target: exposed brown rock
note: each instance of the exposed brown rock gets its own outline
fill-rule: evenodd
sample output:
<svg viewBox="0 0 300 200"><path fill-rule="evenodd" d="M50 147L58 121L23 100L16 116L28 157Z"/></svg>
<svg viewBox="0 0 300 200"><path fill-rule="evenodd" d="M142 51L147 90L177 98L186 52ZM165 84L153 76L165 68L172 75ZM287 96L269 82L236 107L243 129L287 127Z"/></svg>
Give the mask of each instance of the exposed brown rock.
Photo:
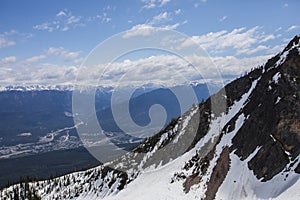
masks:
<svg viewBox="0 0 300 200"><path fill-rule="evenodd" d="M186 179L183 185L184 189L184 192L187 193L189 192L191 187L194 185L199 184L201 180L201 178L198 174L194 174L190 176L186 178Z"/></svg>
<svg viewBox="0 0 300 200"><path fill-rule="evenodd" d="M192 175L186 178L186 179L183 185L184 189L184 192L188 193L193 185L199 184L201 180L201 176L205 174L209 165L209 164L213 157L215 152L215 146L205 157L201 158L201 156L198 152L188 163L187 162L184 168L187 170L191 168L193 166L195 166L195 168Z"/></svg>
<svg viewBox="0 0 300 200"><path fill-rule="evenodd" d="M230 151L228 146L226 146L222 151L216 165L213 170L213 172L208 183L207 184L207 189L205 195L205 200L213 200L220 186L223 182L229 170L230 163L230 159L229 155Z"/></svg>

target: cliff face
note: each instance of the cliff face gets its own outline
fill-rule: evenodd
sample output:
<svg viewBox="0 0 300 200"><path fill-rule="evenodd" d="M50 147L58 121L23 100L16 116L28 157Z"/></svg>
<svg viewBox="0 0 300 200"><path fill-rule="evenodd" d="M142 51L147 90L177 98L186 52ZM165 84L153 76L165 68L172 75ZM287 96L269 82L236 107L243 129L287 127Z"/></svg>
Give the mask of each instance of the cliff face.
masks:
<svg viewBox="0 0 300 200"><path fill-rule="evenodd" d="M225 122L217 142L212 150L205 157L200 153L202 148L198 148L197 154L185 165L184 170L180 173L180 177L187 177L184 183L185 191L189 191L192 186L200 183L204 184L202 191L206 193L202 198L209 199L219 198L232 199L246 198L249 194L254 193L256 198L273 198L279 195L287 188L299 180L300 126L300 103L299 99L300 95L299 78L300 71L299 36L296 36L281 53L272 58L263 66L232 82L225 87L227 104L228 108L227 113L230 117ZM266 189L255 189L255 187L265 187ZM234 189L236 183L241 186ZM240 105L237 109L233 107ZM273 192L267 190L272 188ZM231 113L234 109L237 112ZM191 182L195 184L186 184ZM244 174L246 169L248 172Z"/></svg>
<svg viewBox="0 0 300 200"><path fill-rule="evenodd" d="M206 101L194 106L182 116L174 120L163 130L146 140L131 152L111 162L90 170L71 174L51 180L29 183L31 187L42 197L46 199L70 199L79 197L89 199L99 198L116 199L140 199L141 195L145 199L252 199L287 198L287 193L289 199L299 199L299 195L300 161L300 67L300 51L299 36L296 36L281 53L270 59L265 65L230 83L218 93L212 96ZM13 186L0 193L13 198L13 189L19 186ZM225 102L226 108L211 109L212 104L219 106L218 102Z"/></svg>
<svg viewBox="0 0 300 200"><path fill-rule="evenodd" d="M269 60L264 69L265 70L256 88L251 95L247 104L243 109L244 115L249 116L246 122L233 139L233 143L232 150L236 149L236 154L244 160L257 146L261 147L255 157L248 163L251 170L253 170L258 179L265 181L269 180L286 168L286 171L290 171L297 162L297 158L300 152L300 103L299 99L300 95L300 87L299 83L300 67L299 44L299 38L297 37L292 40L284 51L273 60ZM298 171L299 167L299 163L295 170Z"/></svg>

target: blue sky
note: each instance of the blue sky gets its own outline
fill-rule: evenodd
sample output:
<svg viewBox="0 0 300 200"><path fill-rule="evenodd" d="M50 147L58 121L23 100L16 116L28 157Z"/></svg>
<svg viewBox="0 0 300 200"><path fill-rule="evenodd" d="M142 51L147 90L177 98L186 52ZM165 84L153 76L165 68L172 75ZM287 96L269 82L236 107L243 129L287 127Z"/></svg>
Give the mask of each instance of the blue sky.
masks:
<svg viewBox="0 0 300 200"><path fill-rule="evenodd" d="M184 1L176 0L113 0L109 1L99 0L83 1L75 0L69 1L47 0L40 1L34 0L18 1L12 0L0 0L0 85L15 84L60 84L64 82L57 71L61 71L61 77L70 71L75 74L78 67L83 60L96 45L113 35L123 31L136 31L142 27L166 27L183 33L191 37L208 51L224 74L238 75L244 71L258 65L271 56L279 52L293 36L300 33L300 20L297 14L300 6L300 2L296 0L290 1L244 1L188 0ZM44 76L55 72L59 80L52 78L47 81L50 76ZM71 83L73 75L66 82Z"/></svg>

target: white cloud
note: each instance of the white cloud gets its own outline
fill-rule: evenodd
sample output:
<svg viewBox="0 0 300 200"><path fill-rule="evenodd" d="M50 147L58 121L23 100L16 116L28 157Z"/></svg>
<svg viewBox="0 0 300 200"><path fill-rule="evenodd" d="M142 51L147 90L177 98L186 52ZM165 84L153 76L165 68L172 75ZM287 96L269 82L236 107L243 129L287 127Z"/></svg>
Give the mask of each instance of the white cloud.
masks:
<svg viewBox="0 0 300 200"><path fill-rule="evenodd" d="M44 55L40 55L38 56L34 56L26 59L25 62L28 63L35 63L40 61L46 58L46 56Z"/></svg>
<svg viewBox="0 0 300 200"><path fill-rule="evenodd" d="M38 84L43 85L71 85L76 78L77 72L78 67L73 66L55 65L47 63L41 63L37 65L34 63L29 63L24 64L26 61L21 61L10 66L6 66L6 68L0 67L0 86L14 85L18 86L19 85L34 85Z"/></svg>
<svg viewBox="0 0 300 200"><path fill-rule="evenodd" d="M166 12L163 12L153 17L151 21L149 23L150 25L154 25L158 24L171 20L170 13Z"/></svg>
<svg viewBox="0 0 300 200"><path fill-rule="evenodd" d="M73 24L79 22L81 17L75 16L69 16L66 21L66 24Z"/></svg>
<svg viewBox="0 0 300 200"><path fill-rule="evenodd" d="M142 0L142 4L143 2L144 4L143 8L148 9L157 8L155 7L160 7L164 6L172 0Z"/></svg>
<svg viewBox="0 0 300 200"><path fill-rule="evenodd" d="M182 10L181 9L177 9L176 11L175 9L175 14L178 15L182 13Z"/></svg>
<svg viewBox="0 0 300 200"><path fill-rule="evenodd" d="M50 23L46 22L47 23L43 23L38 25L33 26L33 29L40 30L44 30L50 32L52 32L54 29Z"/></svg>
<svg viewBox="0 0 300 200"><path fill-rule="evenodd" d="M263 56L258 56L243 58L238 58L234 56L214 57L212 58L213 60L216 64L222 75L228 75L235 76L240 75L247 71L248 71L252 68L258 67L262 65L269 59L273 56L271 55L265 55Z"/></svg>
<svg viewBox="0 0 300 200"><path fill-rule="evenodd" d="M16 44L16 42L15 41L9 40L3 36L1 34L0 36L0 48L2 48L12 46Z"/></svg>
<svg viewBox="0 0 300 200"><path fill-rule="evenodd" d="M126 38L136 36L146 36L151 34L156 31L157 31L157 28L156 27L167 30L173 30L182 25L188 22L187 21L179 22L172 24L166 24L166 22L168 22L172 20L170 12L162 12L157 15L153 17L149 20L148 21L147 23L134 25L131 29L127 31L127 33L122 37Z"/></svg>
<svg viewBox="0 0 300 200"><path fill-rule="evenodd" d="M122 62L112 63L106 70L103 75L102 72L106 65L84 68L83 69L80 74L83 77L77 79L88 85L98 83L100 82L98 80L100 76L101 78L100 84L106 86L125 86L129 85L134 86L140 86L146 84L161 85L168 86L172 86L186 82L190 80L196 80L201 79L201 74L195 70L195 68L188 63L183 59L176 56L170 55L158 55L156 56L152 56L136 60L126 60ZM203 73L207 72L211 78L217 74L212 73L214 68L204 68ZM205 60L208 64L207 58L201 58L200 62L202 67Z"/></svg>
<svg viewBox="0 0 300 200"><path fill-rule="evenodd" d="M151 2L152 1L145 2L147 1L143 1L147 4L143 6L143 8L148 9L155 8L156 6L156 4Z"/></svg>
<svg viewBox="0 0 300 200"><path fill-rule="evenodd" d="M274 31L277 32L279 31L282 30L282 27L279 27Z"/></svg>
<svg viewBox="0 0 300 200"><path fill-rule="evenodd" d="M12 63L16 62L17 58L16 56L9 56L4 58L3 57L0 61L0 64L3 65Z"/></svg>
<svg viewBox="0 0 300 200"><path fill-rule="evenodd" d="M17 43L13 40L9 38L11 36L16 34L18 33L14 30L12 30L8 32L4 32L3 34L0 34L0 48L2 48L12 46L16 44Z"/></svg>
<svg viewBox="0 0 300 200"><path fill-rule="evenodd" d="M158 21L168 19L169 15L167 12L162 12L164 13L160 13L159 15L153 17L153 20L157 20Z"/></svg>
<svg viewBox="0 0 300 200"><path fill-rule="evenodd" d="M227 19L227 16L224 16L218 20L221 22L222 22Z"/></svg>
<svg viewBox="0 0 300 200"><path fill-rule="evenodd" d="M149 83L156 85L172 86L183 83L187 81L200 80L204 77L214 80L220 77L219 71L223 75L234 76L238 76L254 67L262 65L272 55L259 56L244 58L238 58L234 56L223 56L209 58L207 57L199 57L191 56L185 57L186 60L191 61L196 64L198 71L183 59L173 55L157 55L149 57L135 60L126 60L122 62L116 62L111 64L104 74L102 73L106 65L103 65L79 69L79 66L73 66L55 65L46 63L37 65L29 64L18 68L13 67L0 70L0 85L10 84L15 85L25 84L30 85L38 84L45 85L66 85L70 84L91 85L100 84L104 86L115 86L119 85L124 86L130 85L139 86ZM218 70L213 66L211 60L216 64ZM77 77L79 72L81 76ZM101 76L101 82L98 81Z"/></svg>
<svg viewBox="0 0 300 200"><path fill-rule="evenodd" d="M293 25L291 26L285 31L289 32L299 28L299 26L297 25Z"/></svg>
<svg viewBox="0 0 300 200"><path fill-rule="evenodd" d="M193 7L194 5L194 8L198 8L200 5L200 3L206 3L208 1L206 0L200 0L201 1L199 2L194 3ZM196 0L198 1L200 1L198 0Z"/></svg>
<svg viewBox="0 0 300 200"><path fill-rule="evenodd" d="M153 33L154 30L155 32L155 28L147 24L139 24L132 27L132 28L125 33L123 37L126 38L136 36L145 36L149 35Z"/></svg>
<svg viewBox="0 0 300 200"><path fill-rule="evenodd" d="M71 60L76 58L80 55L81 51L71 52L67 50L62 47L50 47L49 49L48 47L47 54L50 55L54 55L59 56L66 60Z"/></svg>
<svg viewBox="0 0 300 200"><path fill-rule="evenodd" d="M70 63L79 64L83 61L83 58L78 58L81 52L79 51L69 51L62 47L50 47L47 51L40 55L30 57L23 60L17 61L17 57L15 56L10 56L0 59L0 65L1 73L8 73L10 72L15 73L19 77L23 77L22 80L24 79L31 74L31 70L33 70L38 67L42 66L46 66L45 61L43 60L48 59L56 60L57 62L61 62L61 61ZM5 74L9 77L7 77L3 76L4 80L10 79L12 77L16 77L12 74L8 74L10 75ZM24 76L20 72L19 74L19 69L20 71L25 73ZM29 76L33 79L37 77L35 77ZM21 70L27 69L24 71ZM49 64L46 65L49 66ZM43 61L45 62L40 62Z"/></svg>
<svg viewBox="0 0 300 200"><path fill-rule="evenodd" d="M116 10L116 6L107 5L107 6L103 8L103 11L115 10L114 11Z"/></svg>
<svg viewBox="0 0 300 200"><path fill-rule="evenodd" d="M78 58L74 60L74 63L77 64L81 64L84 60L86 58L80 57L82 58Z"/></svg>
<svg viewBox="0 0 300 200"><path fill-rule="evenodd" d="M160 2L160 6L163 6L170 2L172 0L161 0Z"/></svg>
<svg viewBox="0 0 300 200"><path fill-rule="evenodd" d="M188 22L186 19L185 21L176 23L174 24L167 25L161 28L164 28L168 30L173 30L177 28L182 25L186 24Z"/></svg>
<svg viewBox="0 0 300 200"><path fill-rule="evenodd" d="M33 26L33 29L44 31L52 32L55 31L66 31L70 29L70 28L74 28L82 26L85 24L81 23L82 16L76 16L71 13L71 11L65 9L60 11L56 14L54 19L51 21L46 22Z"/></svg>
<svg viewBox="0 0 300 200"><path fill-rule="evenodd" d="M89 21L98 20L100 20L101 23L107 23L111 21L112 19L112 17L111 19L105 11L104 13L96 15L97 16L91 17L90 16Z"/></svg>
<svg viewBox="0 0 300 200"><path fill-rule="evenodd" d="M67 16L66 12L62 10L63 11L59 11L56 15L57 17L66 16Z"/></svg>
<svg viewBox="0 0 300 200"><path fill-rule="evenodd" d="M288 3L286 3L282 6L285 8L289 6Z"/></svg>
<svg viewBox="0 0 300 200"><path fill-rule="evenodd" d="M0 61L3 67L0 68L0 85L15 85L26 84L31 85L35 84L48 85L62 85L75 84L76 79L78 84L88 85L99 84L99 76L103 75L100 84L107 86L116 86L121 79L121 85L142 85L146 83L150 83L158 85L172 86L180 83L184 81L183 76L190 80L198 80L202 77L181 58L171 55L159 55L133 60L129 60L114 63L102 74L103 70L107 65L104 64L99 66L90 67L83 71L79 71L79 65L85 60L80 55L80 51L70 51L62 47L50 47L42 55L34 56L23 61L18 62L15 56L3 58ZM254 27L249 29L242 27L230 31L224 30L208 33L203 35L193 36L191 39L183 41L181 48L189 47L193 41L206 48L211 55L212 61L216 64L221 74L231 76L238 76L246 71L263 64L276 53L283 48L283 45L268 46L266 42L277 38L272 34L267 34L262 31L260 27ZM218 78L218 74L214 67L212 67L209 59L202 57L186 56L185 60L193 60L201 70L201 73L206 75L206 78L214 79ZM140 24L135 26L125 34L125 38L137 35L149 35L158 30L149 24ZM75 65L59 65L47 63L35 63L47 58L47 62L52 57L58 60L58 58L72 61ZM163 26L163 28L171 30L176 28L183 23L175 23L177 24ZM84 72L84 77L78 78L76 74ZM260 56L256 56L256 52L260 52ZM232 51L226 51L229 47ZM221 54L218 52L228 52Z"/></svg>
<svg viewBox="0 0 300 200"><path fill-rule="evenodd" d="M64 32L69 30L70 28L67 26L63 26L65 27L61 28L61 31Z"/></svg>
<svg viewBox="0 0 300 200"><path fill-rule="evenodd" d="M64 48L62 47L50 47L49 49L48 47L47 53L51 55L54 55L52 54L57 55L60 53L60 52L64 50Z"/></svg>
<svg viewBox="0 0 300 200"><path fill-rule="evenodd" d="M183 42L181 46L183 47L191 45L195 42L197 43L211 54L225 53L225 51L230 52L230 49L234 51L236 55L254 53L258 50L262 50L262 46L258 48L258 46L265 42L277 38L272 34L266 34L262 32L260 27L257 26L250 29L246 29L245 27L235 29L230 32L226 30L222 30L217 32L211 32L207 34L199 36L194 36L187 40Z"/></svg>
<svg viewBox="0 0 300 200"><path fill-rule="evenodd" d="M276 37L272 34L268 34L270 35L267 35L261 38L260 43L266 42L270 40L276 39Z"/></svg>
<svg viewBox="0 0 300 200"><path fill-rule="evenodd" d="M243 49L238 52L238 55L243 54L251 55L258 52L266 50L270 50L268 49L270 48L264 45L260 45L258 46L253 48Z"/></svg>
<svg viewBox="0 0 300 200"><path fill-rule="evenodd" d="M78 57L80 53L79 51L75 52L64 52L61 54L63 58L67 59L68 60L73 59Z"/></svg>
<svg viewBox="0 0 300 200"><path fill-rule="evenodd" d="M123 35L124 38L127 38L137 36L147 36L154 33L154 32L158 31L158 29L149 24L139 24L134 26ZM158 28L168 30L173 30L180 26L186 23L187 23L187 21L183 21L185 22L161 26Z"/></svg>

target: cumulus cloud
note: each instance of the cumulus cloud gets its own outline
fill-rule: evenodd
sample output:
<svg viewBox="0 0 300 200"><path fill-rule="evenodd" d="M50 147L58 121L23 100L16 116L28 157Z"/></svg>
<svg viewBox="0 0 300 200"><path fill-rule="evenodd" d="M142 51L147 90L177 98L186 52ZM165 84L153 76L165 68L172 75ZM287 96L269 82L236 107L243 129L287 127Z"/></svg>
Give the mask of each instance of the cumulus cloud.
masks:
<svg viewBox="0 0 300 200"><path fill-rule="evenodd" d="M189 81L199 81L204 77L213 80L218 79L220 75L236 77L253 68L261 65L284 47L280 44L271 47L265 44L266 41L273 40L276 36L264 33L259 27L248 28L239 28L231 31L223 30L217 32L213 32L198 36L193 36L192 39L181 41L179 48L185 48L192 44L192 40L207 49L212 57L197 57L190 55L185 56L184 59L164 52L158 55L138 59L119 61L112 63L107 68L107 62L101 65L89 66L77 66L84 60L80 55L80 51L70 51L62 47L50 47L41 55L31 57L19 62L15 56L2 58L0 62L3 66L0 70L0 85L21 85L25 84L32 85L36 84L47 85L66 85L71 84L90 85L94 86L98 84L105 86L131 85L140 86L149 83L156 85L172 86ZM135 25L129 32L125 33L125 37L130 37L136 35L149 35L158 30L148 24ZM53 56L66 60L71 60L73 64L62 65L39 62ZM165 29L175 29L178 25L165 25ZM228 48L235 51L228 53L218 54L218 52L227 50ZM191 61L195 66L191 66L187 61ZM260 56L255 55L260 51ZM195 67L200 70L195 71Z"/></svg>
<svg viewBox="0 0 300 200"><path fill-rule="evenodd" d="M226 30L222 30L217 32L211 32L204 35L198 36L193 36L189 39L183 42L181 46L184 47L191 45L195 42L197 43L211 54L216 54L223 53L226 51L230 52L230 50L234 50L236 55L248 54L248 55L264 49L268 50L261 44L276 38L273 34L265 34L262 30L261 32L261 27L256 26L247 30L245 27L234 29L230 33Z"/></svg>
<svg viewBox="0 0 300 200"><path fill-rule="evenodd" d="M126 34L125 32L124 36L122 36L126 38L140 35L141 36L145 36L149 35L153 33L154 30L155 32L155 28L147 24L140 24L133 26Z"/></svg>
<svg viewBox="0 0 300 200"><path fill-rule="evenodd" d="M176 85L192 81L200 81L204 79L219 80L220 75L238 76L251 68L256 67L264 63L272 55L245 58L241 59L234 56L223 56L209 58L205 57L188 56L183 59L173 55L157 55L135 60L125 60L121 62L116 62L109 65L109 67L105 64L94 66L83 67L75 66L64 66L45 63L38 65L30 64L19 67L9 67L0 70L0 85L5 85L9 84L16 85L24 84L31 85L39 84L44 85L70 85L74 84L90 86L95 86L99 84L103 86L140 86L147 84L170 87ZM190 65L190 62L194 63L194 66Z"/></svg>
<svg viewBox="0 0 300 200"><path fill-rule="evenodd" d="M155 27L149 24L139 24L134 26L123 35L124 38L127 38L137 36L147 36L151 34L152 34L158 30L157 27ZM184 21L184 22L167 25L160 26L159 28L167 30L173 30L180 26L181 25L186 23L186 21Z"/></svg>
<svg viewBox="0 0 300 200"><path fill-rule="evenodd" d="M164 23L172 20L171 15L171 13L167 12L163 12L153 17L147 23L134 25L132 28L125 33L123 37L126 38L132 37L135 36L146 36L152 34L157 30L156 28L158 27L162 29L169 30L173 30L186 23L187 23L187 21L179 22L171 24Z"/></svg>
<svg viewBox="0 0 300 200"><path fill-rule="evenodd" d="M218 68L223 76L227 75L234 76L240 75L247 71L248 71L252 68L258 67L263 65L266 61L272 57L272 55L265 55L261 56L256 56L250 57L240 58L233 56L226 56L212 57L213 60L216 64Z"/></svg>
<svg viewBox="0 0 300 200"><path fill-rule="evenodd" d="M187 23L187 20L179 22L170 22L174 19L172 17L176 15L178 15L183 12L182 11L181 9L177 9L177 10L170 12L164 11L152 17L145 22L146 23L137 24L131 27L123 37L127 38L135 36L146 36L151 34L157 30L155 29L159 27L159 28L167 30L173 30L177 28L182 25Z"/></svg>
<svg viewBox="0 0 300 200"><path fill-rule="evenodd" d="M51 47L40 55L30 57L22 60L18 60L16 56L10 56L0 59L0 86L15 85L33 85L37 84L46 85L72 85L76 79L76 75L79 65L83 60L82 58L78 58L81 52L79 51L69 51L62 47ZM50 60L55 60L61 63L66 63L64 64L58 64L46 63Z"/></svg>
<svg viewBox="0 0 300 200"><path fill-rule="evenodd" d="M4 86L13 85L17 86L24 85L45 85L43 86L52 85L72 85L76 77L77 67L71 66L55 65L47 63L42 63L38 65L29 62L26 64L24 64L25 60L6 67L5 68L1 67L0 70L0 86Z"/></svg>

